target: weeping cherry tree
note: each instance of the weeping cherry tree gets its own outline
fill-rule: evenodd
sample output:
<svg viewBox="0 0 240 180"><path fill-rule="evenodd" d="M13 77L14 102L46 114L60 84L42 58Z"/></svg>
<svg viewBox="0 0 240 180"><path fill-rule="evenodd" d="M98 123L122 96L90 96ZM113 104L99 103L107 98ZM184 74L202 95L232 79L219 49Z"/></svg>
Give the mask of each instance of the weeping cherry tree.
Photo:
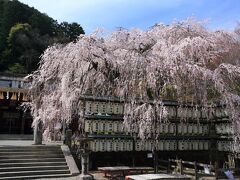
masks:
<svg viewBox="0 0 240 180"><path fill-rule="evenodd" d="M152 137L157 138L156 129L160 123L167 120L168 111L163 104L163 99L170 98L178 101L180 105L189 102L198 106L207 112L209 108L221 104L225 106L230 113L234 129L234 140L238 141L240 137L240 66L240 32L239 28L232 32L222 31L211 31L207 29L204 23L189 19L182 22L177 22L170 25L158 24L146 31L135 29L130 31L123 29L118 30L106 36L99 31L90 35L81 35L77 41L64 45L57 44L47 49L42 56L39 69L31 75L32 81L30 92L32 115L34 119L33 126L41 120L46 130L52 122L65 121L70 124L73 118L78 118L80 129L84 121L81 100L81 95L90 94L97 97L101 96L120 97L124 102L124 127L131 132L135 131L141 139Z"/></svg>

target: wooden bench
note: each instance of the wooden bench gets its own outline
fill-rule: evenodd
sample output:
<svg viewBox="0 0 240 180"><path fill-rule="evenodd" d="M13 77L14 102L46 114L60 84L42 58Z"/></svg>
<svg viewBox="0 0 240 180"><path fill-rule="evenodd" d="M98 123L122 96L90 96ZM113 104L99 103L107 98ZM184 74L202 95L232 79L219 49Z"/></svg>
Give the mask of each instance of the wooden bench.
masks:
<svg viewBox="0 0 240 180"><path fill-rule="evenodd" d="M114 167L99 167L98 170L104 173L104 176L108 178L113 179L115 177L125 177L126 175L133 174L139 174L148 173L149 171L153 171L153 168L151 167L136 167L120 166L116 166Z"/></svg>

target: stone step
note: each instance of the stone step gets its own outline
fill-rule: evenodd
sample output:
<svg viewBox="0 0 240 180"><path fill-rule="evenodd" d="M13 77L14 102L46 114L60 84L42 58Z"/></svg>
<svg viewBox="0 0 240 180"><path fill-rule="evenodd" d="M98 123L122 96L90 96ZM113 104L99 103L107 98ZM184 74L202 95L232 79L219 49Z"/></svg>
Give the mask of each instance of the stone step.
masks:
<svg viewBox="0 0 240 180"><path fill-rule="evenodd" d="M66 146L52 146L45 145L41 146L0 146L0 179L7 179L11 180L22 179L32 179L45 178L47 179L61 177L68 177L79 174L79 171L75 172L72 164L75 164L73 159L70 163L69 156L71 156L70 151L63 147Z"/></svg>
<svg viewBox="0 0 240 180"><path fill-rule="evenodd" d="M72 176L71 174L52 174L54 175L50 174L52 175L42 175L34 176L36 175L30 176L22 176L6 177L2 177L1 180L25 180L38 179L42 179L42 178L46 179L50 179L55 178L52 180L55 180L57 178L68 178Z"/></svg>
<svg viewBox="0 0 240 180"><path fill-rule="evenodd" d="M0 149L0 152L7 152L5 151L12 152L20 152L25 151L30 152L34 151L32 152L36 152L51 151L59 151L62 149L60 148L50 148L42 149L44 148L34 149L36 148L32 149L27 149L21 148L23 149L19 148L19 149L14 148L10 149L12 148L8 148L4 149Z"/></svg>
<svg viewBox="0 0 240 180"><path fill-rule="evenodd" d="M61 149L61 147L57 145L56 146L52 146L40 145L36 146L32 145L34 146L0 146L0 151L5 150L54 150Z"/></svg>
<svg viewBox="0 0 240 180"><path fill-rule="evenodd" d="M61 166L57 165L59 166L41 166L25 167L8 167L0 168L0 173L3 172L12 172L27 171L36 171L51 170L68 170L68 166L64 165L66 166L59 165Z"/></svg>
<svg viewBox="0 0 240 180"><path fill-rule="evenodd" d="M37 158L35 159L40 158L64 158L64 155L62 154L33 154L35 155L27 154L22 155L20 154L16 155L12 154L14 155L5 155L7 156L2 155L0 156L0 160L5 159L32 159Z"/></svg>
<svg viewBox="0 0 240 180"><path fill-rule="evenodd" d="M35 176L37 177L39 175L47 175L62 174L70 174L70 170L44 170L40 171L26 171L10 172L0 172L0 179L2 179L4 177L9 177L24 176Z"/></svg>
<svg viewBox="0 0 240 180"><path fill-rule="evenodd" d="M40 158L24 159L16 159L12 158L14 159L0 159L0 163L14 163L29 162L65 162L65 158Z"/></svg>
<svg viewBox="0 0 240 180"><path fill-rule="evenodd" d="M28 167L43 166L64 166L68 164L64 161L65 162L41 162L37 161L39 162L25 162L9 163L0 163L0 168L9 167Z"/></svg>
<svg viewBox="0 0 240 180"><path fill-rule="evenodd" d="M33 140L33 135L31 134L28 135L24 134L25 135L21 134L0 134L0 140Z"/></svg>
<svg viewBox="0 0 240 180"><path fill-rule="evenodd" d="M16 155L30 155L45 154L52 154L50 155L55 154L62 154L62 151L58 150L59 151L41 151L43 152L35 151L11 151L1 152L0 150L0 156Z"/></svg>

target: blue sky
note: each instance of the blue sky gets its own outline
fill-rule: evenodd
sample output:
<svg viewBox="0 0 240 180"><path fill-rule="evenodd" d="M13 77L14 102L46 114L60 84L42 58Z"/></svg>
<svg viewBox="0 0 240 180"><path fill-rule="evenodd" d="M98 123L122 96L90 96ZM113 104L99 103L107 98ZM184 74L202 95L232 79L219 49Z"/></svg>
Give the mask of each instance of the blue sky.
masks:
<svg viewBox="0 0 240 180"><path fill-rule="evenodd" d="M78 22L84 29L87 34L91 33L98 28L102 28L110 32L119 27L123 27L128 29L139 28L144 30L152 26L157 23L169 24L175 20L180 21L192 16L198 20L209 20L208 28L212 30L222 29L229 30L233 30L239 20L240 23L240 0L20 0L20 1L33 7L55 19L59 22L65 21L70 22Z"/></svg>

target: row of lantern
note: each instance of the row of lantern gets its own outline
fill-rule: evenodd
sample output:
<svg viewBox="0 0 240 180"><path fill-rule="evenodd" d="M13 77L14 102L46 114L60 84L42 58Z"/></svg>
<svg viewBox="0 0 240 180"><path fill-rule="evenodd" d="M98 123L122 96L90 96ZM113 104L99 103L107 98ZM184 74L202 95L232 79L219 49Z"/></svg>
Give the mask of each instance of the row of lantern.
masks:
<svg viewBox="0 0 240 180"><path fill-rule="evenodd" d="M220 107L216 108L215 109L212 113L213 115L219 118L224 118L229 116L229 114L226 108Z"/></svg>
<svg viewBox="0 0 240 180"><path fill-rule="evenodd" d="M90 141L90 150L94 151L92 152L96 152L117 151L132 151L133 149L133 141L131 140L107 140L101 139L103 140L98 140Z"/></svg>
<svg viewBox="0 0 240 180"><path fill-rule="evenodd" d="M105 102L93 101L86 101L85 104L85 114L87 115L91 115L95 114L102 115L108 114L109 115L121 115L123 114L123 110L124 108L122 103Z"/></svg>
<svg viewBox="0 0 240 180"><path fill-rule="evenodd" d="M176 125L172 123L162 123L160 124L159 124L157 128L157 132L161 134L175 134L176 132Z"/></svg>
<svg viewBox="0 0 240 180"><path fill-rule="evenodd" d="M217 118L221 118L228 117L228 113L226 109L227 108L211 108L204 110L203 108L202 110L193 108L189 108L179 107L178 110L178 117L184 119L199 119L203 118L204 119L206 118L213 119L217 117Z"/></svg>
<svg viewBox="0 0 240 180"><path fill-rule="evenodd" d="M166 109L168 113L167 116L170 120L171 119L176 117L176 106L166 106Z"/></svg>
<svg viewBox="0 0 240 180"><path fill-rule="evenodd" d="M181 140L179 141L178 142L178 150L208 150L209 148L209 141L199 140Z"/></svg>
<svg viewBox="0 0 240 180"><path fill-rule="evenodd" d="M233 127L231 123L218 123L220 124L215 124L216 133L219 134L233 134Z"/></svg>
<svg viewBox="0 0 240 180"><path fill-rule="evenodd" d="M188 107L184 107L170 106L166 106L166 108L168 112L168 118L174 118L178 115L178 118L187 119L192 119L209 118L211 119L216 117L219 118L227 117L228 115L226 108L220 108L222 107L216 108L211 108L204 110L202 110L198 108ZM96 114L103 115L107 114L112 115L112 114L117 115L122 115L123 113L124 107L123 103L108 102L92 101L86 101L85 104L85 112L87 115L91 115Z"/></svg>
<svg viewBox="0 0 240 180"><path fill-rule="evenodd" d="M123 124L123 122L121 121L115 121L99 120L85 120L85 132L92 133L106 133L104 134L113 133L124 133Z"/></svg>
<svg viewBox="0 0 240 180"><path fill-rule="evenodd" d="M177 150L177 149L181 151L188 150L209 150L209 141L199 140L178 140L180 141L172 140L160 140L156 142L156 150L161 151L173 151ZM94 152L101 152L120 151L132 151L133 149L133 141L131 140L117 139L119 140L101 139L96 139L92 141L91 140L89 148ZM135 143L135 151L152 151L154 148L154 141L152 140L146 140L144 141L140 140L136 140Z"/></svg>
<svg viewBox="0 0 240 180"><path fill-rule="evenodd" d="M179 118L188 119L200 119L201 117L201 111L197 109L191 108L187 108L179 107L178 110L178 116Z"/></svg>
<svg viewBox="0 0 240 180"><path fill-rule="evenodd" d="M177 149L177 144L175 140L160 140L156 142L156 150L165 151L173 151ZM154 141L152 140L147 140L143 141L141 140L137 140L135 144L135 150L138 151L152 151L154 148Z"/></svg>
<svg viewBox="0 0 240 180"><path fill-rule="evenodd" d="M15 92L10 92L6 91L8 92L0 92L0 99L5 99L10 100L21 101L19 100L24 101L28 101L27 95L25 93Z"/></svg>
<svg viewBox="0 0 240 180"><path fill-rule="evenodd" d="M118 121L100 120L85 120L85 132L92 133L103 133L107 134L112 133L127 133L124 129L122 121ZM176 132L176 125L173 123L162 123L160 124L159 124L157 129L157 133L162 134L175 134ZM134 131L137 132L137 130Z"/></svg>
<svg viewBox="0 0 240 180"><path fill-rule="evenodd" d="M209 130L209 128L207 124L202 124L186 123L179 123L177 127L178 129L178 134L182 134L197 135L204 135L208 134Z"/></svg>
<svg viewBox="0 0 240 180"><path fill-rule="evenodd" d="M85 132L92 133L106 133L104 134L113 133L126 133L123 126L123 122L121 121L98 120L86 120L85 123ZM209 130L209 128L207 124L202 124L184 123L178 123L177 126L178 134L181 135L204 135L208 134ZM176 124L172 123L162 123L157 125L157 133L160 134L176 134Z"/></svg>
<svg viewBox="0 0 240 180"><path fill-rule="evenodd" d="M228 151L226 152L232 151L233 147L233 145L231 141L217 141L217 147L218 151Z"/></svg>

